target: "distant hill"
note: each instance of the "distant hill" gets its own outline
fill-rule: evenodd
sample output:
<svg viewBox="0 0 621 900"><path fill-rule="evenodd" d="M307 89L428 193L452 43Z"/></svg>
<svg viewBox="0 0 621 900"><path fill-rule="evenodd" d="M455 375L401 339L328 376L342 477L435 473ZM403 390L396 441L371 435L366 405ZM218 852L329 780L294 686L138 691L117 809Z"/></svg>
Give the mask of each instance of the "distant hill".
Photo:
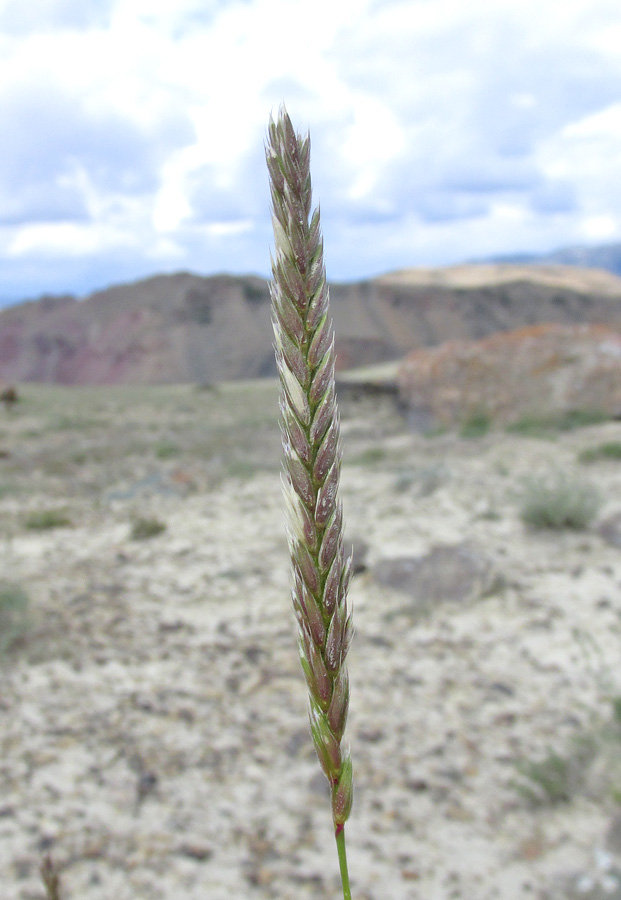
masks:
<svg viewBox="0 0 621 900"><path fill-rule="evenodd" d="M593 246L586 246L582 245L564 248L543 255L529 254L514 255L494 257L492 262L520 264L524 263L535 264L553 264L566 265L607 270L621 276L621 242L603 245Z"/></svg>
<svg viewBox="0 0 621 900"><path fill-rule="evenodd" d="M207 382L274 375L268 282L258 277L221 275L204 277L182 272L116 286L81 299L69 296L45 297L0 310L0 380L7 382L38 381L70 384ZM331 285L332 312L337 336L338 367L342 369L399 359L415 347L435 345L449 339L474 338L544 322L565 324L600 322L621 329L621 278L608 272L555 265L512 265L488 264L435 269L408 269L361 282Z"/></svg>

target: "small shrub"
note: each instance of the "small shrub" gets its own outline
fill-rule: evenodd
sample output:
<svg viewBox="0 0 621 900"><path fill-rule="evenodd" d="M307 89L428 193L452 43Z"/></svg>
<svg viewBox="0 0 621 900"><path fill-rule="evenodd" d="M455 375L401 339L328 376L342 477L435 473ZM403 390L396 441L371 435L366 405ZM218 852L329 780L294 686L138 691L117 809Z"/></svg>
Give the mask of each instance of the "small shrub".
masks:
<svg viewBox="0 0 621 900"><path fill-rule="evenodd" d="M601 503L601 495L593 485L564 474L551 477L535 477L526 481L521 506L521 518L525 524L534 528L546 529L584 529L589 525L599 510Z"/></svg>
<svg viewBox="0 0 621 900"><path fill-rule="evenodd" d="M520 781L511 783L512 787L533 806L553 805L570 802L579 792L589 788L589 772L592 764L601 750L601 740L598 733L580 733L570 739L563 753L551 750L543 758L535 760L523 760L516 762L516 769L521 777Z"/></svg>
<svg viewBox="0 0 621 900"><path fill-rule="evenodd" d="M438 424L425 429L422 433L423 437L431 440L437 437L441 437L447 434L449 429L444 425Z"/></svg>
<svg viewBox="0 0 621 900"><path fill-rule="evenodd" d="M603 423L610 419L610 415L598 410L585 410L578 409L574 410L570 410L561 415L556 422L556 427L560 430L566 431Z"/></svg>
<svg viewBox="0 0 621 900"><path fill-rule="evenodd" d="M62 527L71 527L73 523L67 514L65 510L57 509L51 509L32 513L25 519L25 528L32 530L47 530Z"/></svg>
<svg viewBox="0 0 621 900"><path fill-rule="evenodd" d="M578 455L578 460L582 463L587 463L596 462L602 460L611 460L616 461L621 460L621 442L617 441L611 441L583 451Z"/></svg>
<svg viewBox="0 0 621 900"><path fill-rule="evenodd" d="M506 431L512 433L530 437L550 437L556 432L574 430L578 428L602 423L610 418L607 414L597 410L581 410L577 409L564 412L554 416L547 416L525 415L513 423L507 426Z"/></svg>
<svg viewBox="0 0 621 900"><path fill-rule="evenodd" d="M249 460L239 459L231 459L228 463L226 469L226 476L232 478L242 480L246 480L252 478L257 472L258 466L253 463Z"/></svg>
<svg viewBox="0 0 621 900"><path fill-rule="evenodd" d="M6 652L27 630L29 626L28 609L28 596L19 585L9 582L0 581L0 654Z"/></svg>
<svg viewBox="0 0 621 900"><path fill-rule="evenodd" d="M517 763L517 769L523 780L512 784L515 790L533 806L539 806L569 802L572 798L573 788L571 767L569 759L554 752L550 753L540 761L522 761Z"/></svg>
<svg viewBox="0 0 621 900"><path fill-rule="evenodd" d="M166 529L166 524L155 518L137 518L133 524L130 535L132 540L147 540L161 533Z"/></svg>
<svg viewBox="0 0 621 900"><path fill-rule="evenodd" d="M177 444L169 441L162 441L154 447L155 456L159 459L169 459L178 456L180 452L180 449Z"/></svg>
<svg viewBox="0 0 621 900"><path fill-rule="evenodd" d="M257 284L245 282L242 286L242 291L247 302L254 304L261 304L270 301L269 293L265 288L264 283Z"/></svg>
<svg viewBox="0 0 621 900"><path fill-rule="evenodd" d="M476 438L481 437L487 434L491 427L491 419L489 415L485 413L475 413L465 420L462 425L460 431L461 438Z"/></svg>
<svg viewBox="0 0 621 900"><path fill-rule="evenodd" d="M518 420L508 425L505 430L509 433L521 435L526 437L545 438L550 438L554 429L553 424L550 420L531 416L523 416Z"/></svg>
<svg viewBox="0 0 621 900"><path fill-rule="evenodd" d="M370 447L348 460L349 464L354 465L372 465L383 462L386 457L386 451L380 447Z"/></svg>

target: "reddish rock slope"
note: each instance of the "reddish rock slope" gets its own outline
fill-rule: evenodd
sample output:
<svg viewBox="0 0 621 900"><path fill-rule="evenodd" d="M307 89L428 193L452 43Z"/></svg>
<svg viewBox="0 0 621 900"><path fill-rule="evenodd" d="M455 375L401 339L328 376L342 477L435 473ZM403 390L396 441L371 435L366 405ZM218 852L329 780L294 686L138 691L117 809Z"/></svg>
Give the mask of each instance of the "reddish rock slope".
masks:
<svg viewBox="0 0 621 900"><path fill-rule="evenodd" d="M397 375L400 398L409 411L413 424L421 427L461 424L476 415L487 415L501 423L508 423L527 415L542 417L577 410L597 410L613 416L621 415L621 331L598 325L563 326L554 324L542 324L492 336L479 341L449 341L438 347L413 351L403 362Z"/></svg>

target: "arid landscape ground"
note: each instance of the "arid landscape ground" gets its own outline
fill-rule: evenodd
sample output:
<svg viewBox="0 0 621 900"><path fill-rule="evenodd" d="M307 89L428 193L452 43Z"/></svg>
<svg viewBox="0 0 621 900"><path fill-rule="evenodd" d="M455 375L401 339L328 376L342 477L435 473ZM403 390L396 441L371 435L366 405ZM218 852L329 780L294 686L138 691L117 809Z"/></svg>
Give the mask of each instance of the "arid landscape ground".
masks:
<svg viewBox="0 0 621 900"><path fill-rule="evenodd" d="M96 387L20 386L20 403L0 414L0 871L1 900L43 900L39 863L49 852L60 870L63 900L194 900L338 898L340 887L326 789L308 734L306 692L297 657L279 476L280 456L276 382L269 380L212 386ZM478 420L456 431L412 434L388 398L363 398L342 403L344 458L342 482L347 539L355 546L357 566L351 592L357 634L350 654L351 708L348 730L355 770L356 799L347 831L353 894L356 900L571 900L621 897L621 464L621 421L524 423L508 432ZM574 504L573 527L534 527L523 520L537 500L554 507Z"/></svg>

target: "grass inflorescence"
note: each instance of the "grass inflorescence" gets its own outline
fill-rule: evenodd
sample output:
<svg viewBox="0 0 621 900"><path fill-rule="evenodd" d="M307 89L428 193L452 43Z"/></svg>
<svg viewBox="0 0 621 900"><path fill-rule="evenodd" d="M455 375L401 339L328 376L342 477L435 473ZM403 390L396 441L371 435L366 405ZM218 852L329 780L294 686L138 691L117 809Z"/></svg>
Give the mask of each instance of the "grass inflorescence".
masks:
<svg viewBox="0 0 621 900"><path fill-rule="evenodd" d="M284 108L276 121L270 120L266 156L270 179L275 247L271 288L276 357L281 381L281 417L283 437L286 500L289 514L289 544L294 578L293 603L298 623L299 653L310 696L310 720L312 739L322 768L330 784L333 817L345 900L351 898L343 828L350 812L353 791L351 757L341 746L348 711L349 685L345 659L352 633L346 598L351 571L351 558L345 559L342 535L342 508L338 496L341 462L340 428L335 395L334 346L318 208L311 215L310 139L296 133Z"/></svg>

